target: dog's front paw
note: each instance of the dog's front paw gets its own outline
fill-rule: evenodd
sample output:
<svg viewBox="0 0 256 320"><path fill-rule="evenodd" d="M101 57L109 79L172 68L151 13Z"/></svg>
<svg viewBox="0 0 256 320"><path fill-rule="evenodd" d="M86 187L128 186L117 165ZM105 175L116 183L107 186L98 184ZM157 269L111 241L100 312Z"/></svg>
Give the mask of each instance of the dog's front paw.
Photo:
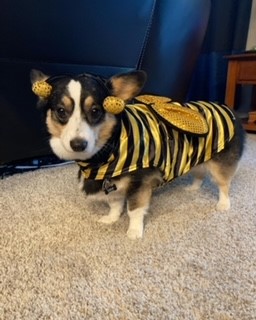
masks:
<svg viewBox="0 0 256 320"><path fill-rule="evenodd" d="M195 191L198 191L200 189L200 185L192 184L191 185L185 186L184 189L186 191L193 191L191 192Z"/></svg>
<svg viewBox="0 0 256 320"><path fill-rule="evenodd" d="M112 224L116 222L119 218L120 217L109 215L108 215L101 217L98 221L98 222L106 224Z"/></svg>
<svg viewBox="0 0 256 320"><path fill-rule="evenodd" d="M143 236L143 228L133 229L135 228L129 228L127 232L127 234L128 238L132 240L141 239Z"/></svg>
<svg viewBox="0 0 256 320"><path fill-rule="evenodd" d="M224 201L224 200L218 202L216 208L218 211L226 211L230 209L230 200L228 199Z"/></svg>
<svg viewBox="0 0 256 320"><path fill-rule="evenodd" d="M200 188L202 184L202 180L200 179L194 179L192 183L192 184L189 185L185 187L185 190L188 191L198 191Z"/></svg>

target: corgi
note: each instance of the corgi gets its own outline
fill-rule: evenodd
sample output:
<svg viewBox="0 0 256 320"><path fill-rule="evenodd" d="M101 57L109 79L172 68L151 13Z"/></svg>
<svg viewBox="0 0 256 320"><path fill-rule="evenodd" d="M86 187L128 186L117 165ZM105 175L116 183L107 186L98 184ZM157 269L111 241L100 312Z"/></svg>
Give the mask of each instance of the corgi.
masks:
<svg viewBox="0 0 256 320"><path fill-rule="evenodd" d="M216 209L222 211L230 209L229 187L243 153L245 133L239 120L227 106L208 102L174 103L169 98L153 96L138 96L146 81L146 73L140 70L115 75L107 79L91 74L48 76L37 70L31 70L32 91L39 97L38 106L44 111L46 124L49 134L49 143L54 153L61 159L77 161L79 168L78 176L80 189L89 197L108 201L110 209L108 215L103 216L99 221L106 224L116 223L126 207L129 218L129 225L127 234L130 239L138 239L143 237L145 216L149 211L151 197L153 189L190 171L194 176L194 181L190 187L191 191L200 188L204 177L207 172L211 174L219 189L219 198ZM199 126L199 132L193 132L195 126ZM197 125L192 124L194 118Z"/></svg>

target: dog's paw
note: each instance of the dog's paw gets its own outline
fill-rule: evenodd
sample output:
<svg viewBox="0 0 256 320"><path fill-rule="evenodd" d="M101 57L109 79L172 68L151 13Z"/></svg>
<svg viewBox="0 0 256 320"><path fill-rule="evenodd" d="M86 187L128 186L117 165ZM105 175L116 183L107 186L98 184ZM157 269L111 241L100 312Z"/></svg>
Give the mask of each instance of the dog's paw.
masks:
<svg viewBox="0 0 256 320"><path fill-rule="evenodd" d="M187 191L198 191L200 189L200 185L192 184L190 185L189 185L184 188L186 192Z"/></svg>
<svg viewBox="0 0 256 320"><path fill-rule="evenodd" d="M143 228L141 229L142 228L138 229L135 229L129 228L127 232L127 234L128 238L132 240L141 239L143 236Z"/></svg>
<svg viewBox="0 0 256 320"><path fill-rule="evenodd" d="M230 203L229 199L224 201L219 201L217 204L216 209L219 211L226 211L230 209Z"/></svg>
<svg viewBox="0 0 256 320"><path fill-rule="evenodd" d="M98 222L106 224L112 224L116 222L116 221L120 218L115 216L109 215L108 215L101 217L98 221Z"/></svg>
<svg viewBox="0 0 256 320"><path fill-rule="evenodd" d="M202 180L200 179L194 179L192 183L192 184L189 185L185 187L185 190L188 191L197 191L201 188L202 182Z"/></svg>

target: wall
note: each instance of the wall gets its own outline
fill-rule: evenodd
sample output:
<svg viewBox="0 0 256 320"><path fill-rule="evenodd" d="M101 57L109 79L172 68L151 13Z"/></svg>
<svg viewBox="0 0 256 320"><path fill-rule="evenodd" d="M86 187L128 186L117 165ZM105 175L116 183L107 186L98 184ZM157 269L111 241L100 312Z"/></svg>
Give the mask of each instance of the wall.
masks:
<svg viewBox="0 0 256 320"><path fill-rule="evenodd" d="M247 41L246 50L250 50L253 46L256 46L256 0L253 0L252 5L251 14L249 30L248 35Z"/></svg>

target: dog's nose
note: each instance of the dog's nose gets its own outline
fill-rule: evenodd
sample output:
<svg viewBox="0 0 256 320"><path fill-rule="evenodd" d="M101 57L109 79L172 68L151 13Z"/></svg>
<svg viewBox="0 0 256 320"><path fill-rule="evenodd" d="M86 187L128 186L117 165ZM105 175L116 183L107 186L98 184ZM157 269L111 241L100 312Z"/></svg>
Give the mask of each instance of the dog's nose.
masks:
<svg viewBox="0 0 256 320"><path fill-rule="evenodd" d="M77 152L81 152L85 150L88 144L88 142L87 141L80 138L76 138L70 141L70 145L73 151Z"/></svg>

